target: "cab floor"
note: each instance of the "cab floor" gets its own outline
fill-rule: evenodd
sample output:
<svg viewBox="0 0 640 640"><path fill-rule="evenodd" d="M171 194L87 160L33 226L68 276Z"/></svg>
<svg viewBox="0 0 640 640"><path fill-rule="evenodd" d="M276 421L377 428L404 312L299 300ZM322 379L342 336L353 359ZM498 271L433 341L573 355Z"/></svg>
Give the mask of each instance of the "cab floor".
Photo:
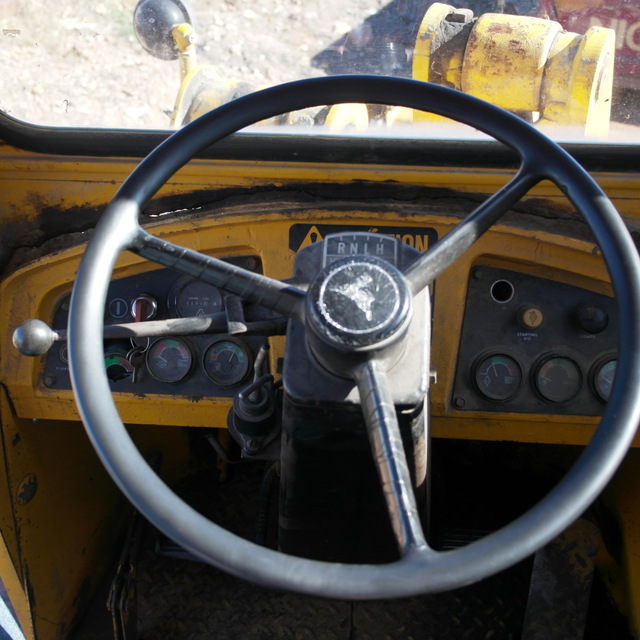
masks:
<svg viewBox="0 0 640 640"><path fill-rule="evenodd" d="M138 633L141 640L179 638L187 640L226 639L269 640L273 638L303 640L317 638L324 640L369 640L406 639L425 640L486 639L505 640L520 637L527 588L526 567L521 567L472 587L442 595L390 601L354 602L321 599L264 589L247 583L200 564L164 558L155 562L153 575L143 576L144 586L139 593Z"/></svg>
<svg viewBox="0 0 640 640"><path fill-rule="evenodd" d="M511 570L467 588L444 594L389 601L357 602L316 598L259 587L197 562L158 555L150 545L144 554L138 571L137 632L140 640L175 638L187 640L225 639L268 640L275 638L302 640L317 638L324 640L432 640L482 639L507 640L520 638L528 590L531 562L524 562ZM241 535L252 538L259 505L259 486L262 472L248 466L236 468L230 481L218 486L212 484L210 489L218 494L213 502L215 512L207 515ZM195 506L206 511L202 481L186 490Z"/></svg>
<svg viewBox="0 0 640 640"><path fill-rule="evenodd" d="M126 634L117 640L262 640L281 639L304 640L316 638L327 640L506 640L518 639L538 640L541 636L522 634L531 575L532 558L509 570L476 584L448 593L397 600L357 602L316 598L256 586L196 561L168 556L157 549L173 549L149 526L136 572L136 594L129 616ZM237 534L252 539L256 533L256 523L264 520L263 468L259 465L236 465L228 481L219 484L211 475L194 478L179 491L196 509ZM625 622L614 612L601 587L590 608L584 640L630 639ZM114 637L112 624L104 608L105 597L98 596L97 605L74 636L75 640L107 640ZM266 541L273 545L275 509L271 509L271 538Z"/></svg>

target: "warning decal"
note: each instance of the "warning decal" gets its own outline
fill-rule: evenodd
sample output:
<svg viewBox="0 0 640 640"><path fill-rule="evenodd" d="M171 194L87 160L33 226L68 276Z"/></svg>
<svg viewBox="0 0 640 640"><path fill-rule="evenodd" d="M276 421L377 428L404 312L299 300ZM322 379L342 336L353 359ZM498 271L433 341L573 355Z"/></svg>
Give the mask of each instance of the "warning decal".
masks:
<svg viewBox="0 0 640 640"><path fill-rule="evenodd" d="M362 231L396 237L410 246L424 252L437 238L437 232L433 228L425 227L383 226L357 225L306 224L298 223L291 226L289 233L289 249L296 253L305 247L322 240L329 234L353 231Z"/></svg>

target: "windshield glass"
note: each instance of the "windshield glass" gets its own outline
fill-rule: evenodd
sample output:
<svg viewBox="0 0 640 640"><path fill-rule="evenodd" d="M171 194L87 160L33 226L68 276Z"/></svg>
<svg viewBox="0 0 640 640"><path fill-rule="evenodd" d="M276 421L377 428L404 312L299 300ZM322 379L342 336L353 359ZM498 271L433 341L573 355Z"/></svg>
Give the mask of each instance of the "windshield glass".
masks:
<svg viewBox="0 0 640 640"><path fill-rule="evenodd" d="M106 0L89 4L60 0L1 0L0 109L18 119L48 126L165 129L177 128L218 105L250 91L278 83L315 76L361 73L398 76L438 83L475 95L520 115L558 138L633 142L639 137L640 109L640 2L624 0L489 0L459 1L452 5L414 0L325 0L320 4L301 0L193 0L188 4L183 0ZM329 132L367 135L468 136L441 119L401 109L345 105L295 114L261 126L277 125L283 132L293 127L323 126Z"/></svg>

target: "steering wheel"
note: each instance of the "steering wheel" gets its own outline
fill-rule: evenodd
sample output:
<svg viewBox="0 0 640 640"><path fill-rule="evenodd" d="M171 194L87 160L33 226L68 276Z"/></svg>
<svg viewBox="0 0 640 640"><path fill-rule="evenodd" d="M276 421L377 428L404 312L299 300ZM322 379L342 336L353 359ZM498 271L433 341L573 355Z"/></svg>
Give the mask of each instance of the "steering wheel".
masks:
<svg viewBox="0 0 640 640"><path fill-rule="evenodd" d="M322 596L351 599L388 598L443 591L463 586L498 572L527 557L560 533L586 510L612 476L630 444L640 419L640 260L620 215L599 187L565 151L522 120L494 106L454 90L407 79L366 76L339 76L299 81L263 90L219 107L170 136L135 169L106 209L84 254L73 291L69 322L69 352L73 388L85 428L103 464L130 501L161 531L202 560L235 575L268 586ZM315 561L263 548L234 535L207 520L181 500L153 472L128 436L112 399L103 361L103 310L110 278L118 254L126 249L304 323L311 342L345 360L359 390L364 417L400 554L399 561L380 565L358 565ZM555 182L587 221L603 254L616 295L619 321L619 356L614 387L597 431L577 462L557 486L529 511L498 531L457 550L437 551L429 546L422 532L393 404L385 384L388 353L401 343L411 311L411 300L455 260L533 186L545 178ZM139 212L169 177L197 153L235 131L278 114L319 105L346 103L388 104L392 95L395 105L428 111L465 123L488 134L517 151L521 165L514 177L401 273L381 261L370 263L398 298L390 321L382 320L383 332L362 330L355 341L337 331L318 331L318 310L323 305L329 316L334 312L311 291L326 291L335 278L348 278L349 269L329 269L306 291L161 240L145 232L138 223Z"/></svg>

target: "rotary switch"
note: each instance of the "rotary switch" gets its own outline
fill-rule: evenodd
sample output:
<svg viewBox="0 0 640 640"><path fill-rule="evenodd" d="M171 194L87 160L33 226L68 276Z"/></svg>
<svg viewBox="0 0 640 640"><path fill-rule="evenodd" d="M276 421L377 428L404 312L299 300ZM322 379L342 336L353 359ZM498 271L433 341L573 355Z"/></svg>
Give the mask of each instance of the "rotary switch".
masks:
<svg viewBox="0 0 640 640"><path fill-rule="evenodd" d="M539 308L532 306L527 306L520 309L518 315L518 320L523 327L527 329L536 329L541 325L544 319L542 312Z"/></svg>

